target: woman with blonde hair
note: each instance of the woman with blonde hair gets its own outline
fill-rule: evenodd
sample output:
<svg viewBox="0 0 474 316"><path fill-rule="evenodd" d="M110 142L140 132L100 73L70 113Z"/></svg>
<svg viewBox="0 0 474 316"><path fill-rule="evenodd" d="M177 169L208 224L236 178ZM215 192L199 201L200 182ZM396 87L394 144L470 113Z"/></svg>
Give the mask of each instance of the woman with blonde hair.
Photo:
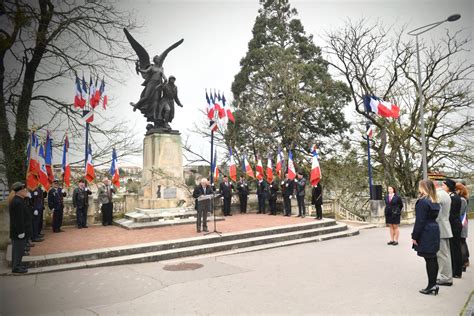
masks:
<svg viewBox="0 0 474 316"><path fill-rule="evenodd" d="M419 193L419 198L416 203L415 208L416 218L414 227L412 233L412 238L413 248L417 254L425 259L428 278L428 286L424 289L418 291L423 294L432 294L437 295L439 291L439 287L436 283L438 269L437 254L440 244L440 231L436 219L440 210L440 205L438 201L434 184L431 180L421 180L418 187Z"/></svg>
<svg viewBox="0 0 474 316"><path fill-rule="evenodd" d="M460 218L462 223L461 240L462 267L462 271L465 272L467 267L469 266L469 250L466 241L468 234L468 220L467 211L468 213L469 194L466 186L461 183L456 183L456 191L461 199L461 211Z"/></svg>

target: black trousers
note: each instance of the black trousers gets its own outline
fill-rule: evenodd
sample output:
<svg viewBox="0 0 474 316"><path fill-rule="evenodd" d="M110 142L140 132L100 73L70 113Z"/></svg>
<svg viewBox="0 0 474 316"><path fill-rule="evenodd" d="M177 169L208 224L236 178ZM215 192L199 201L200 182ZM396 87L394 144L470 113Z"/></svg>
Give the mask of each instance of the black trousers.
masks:
<svg viewBox="0 0 474 316"><path fill-rule="evenodd" d="M26 238L22 238L24 239L11 239L12 245L12 271L18 270L22 268L21 264L23 255L24 255L26 243Z"/></svg>
<svg viewBox="0 0 474 316"><path fill-rule="evenodd" d="M458 233L453 230L453 237L449 239L450 243L451 258L452 266L453 276L462 276L462 270L463 264L462 260L461 243L460 232Z"/></svg>
<svg viewBox="0 0 474 316"><path fill-rule="evenodd" d="M102 216L102 223L104 226L107 225L112 225L113 219L113 203L109 203L105 204L102 204L101 208Z"/></svg>
<svg viewBox="0 0 474 316"><path fill-rule="evenodd" d="M320 204L316 204L315 206L316 212L316 218L321 219L322 219L322 206Z"/></svg>
<svg viewBox="0 0 474 316"><path fill-rule="evenodd" d="M38 212L39 212L38 217L39 215L38 232L38 234L41 234L42 233L44 217L44 209L39 209Z"/></svg>
<svg viewBox="0 0 474 316"><path fill-rule="evenodd" d="M427 289L429 289L435 286L436 285L436 281L438 270L438 264L437 257L432 257L434 258L425 258L427 275L428 277L428 284Z"/></svg>
<svg viewBox="0 0 474 316"><path fill-rule="evenodd" d="M305 205L304 196L297 196L298 210L298 215L305 216Z"/></svg>
<svg viewBox="0 0 474 316"><path fill-rule="evenodd" d="M223 212L225 216L231 215L230 214L231 198L231 197L226 198L225 196L223 199Z"/></svg>
<svg viewBox="0 0 474 316"><path fill-rule="evenodd" d="M269 199L269 201L270 211L272 215L276 215L276 199Z"/></svg>
<svg viewBox="0 0 474 316"><path fill-rule="evenodd" d="M461 246L462 260L463 266L469 262L469 251L468 246L466 242L466 238L461 238Z"/></svg>
<svg viewBox="0 0 474 316"><path fill-rule="evenodd" d="M199 210L198 208L197 213L197 231L200 232L201 230L201 225L204 230L207 230L207 218L208 212L203 210ZM202 223L201 221L202 219Z"/></svg>
<svg viewBox="0 0 474 316"><path fill-rule="evenodd" d="M84 206L86 207L77 207L76 210L76 216L77 224L78 228L81 228L87 226L87 212L88 206Z"/></svg>
<svg viewBox="0 0 474 316"><path fill-rule="evenodd" d="M284 203L285 215L291 216L291 201L290 196L284 195Z"/></svg>
<svg viewBox="0 0 474 316"><path fill-rule="evenodd" d="M39 238L38 234L39 234L38 228L39 230L39 225L40 219L39 212L38 210L38 215L34 215L33 213L32 222L32 234L31 239L35 239Z"/></svg>
<svg viewBox="0 0 474 316"><path fill-rule="evenodd" d="M264 194L259 194L258 197L258 213L265 213L265 202L266 198Z"/></svg>
<svg viewBox="0 0 474 316"><path fill-rule="evenodd" d="M248 195L239 195L240 208L240 212L242 213L246 213L247 211L247 207Z"/></svg>
<svg viewBox="0 0 474 316"><path fill-rule="evenodd" d="M60 229L62 225L63 217L63 213L64 213L63 209L58 209L53 212L53 222L52 224L53 232L59 232Z"/></svg>

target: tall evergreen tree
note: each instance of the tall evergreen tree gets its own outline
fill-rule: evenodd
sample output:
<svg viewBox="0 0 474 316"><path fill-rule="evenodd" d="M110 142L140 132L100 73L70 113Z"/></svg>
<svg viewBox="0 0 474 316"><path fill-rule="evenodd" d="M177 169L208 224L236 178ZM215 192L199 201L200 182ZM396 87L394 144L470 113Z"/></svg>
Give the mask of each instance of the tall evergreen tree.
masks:
<svg viewBox="0 0 474 316"><path fill-rule="evenodd" d="M253 28L253 36L248 45L248 52L241 62L241 70L235 77L232 87L235 103L237 125L230 125L226 137L227 142L239 149L251 153L275 151L278 143L288 150L293 150L297 156L296 161L301 161L303 154L307 154L312 143L323 143L329 138L335 135L340 135L350 127L344 117L343 109L349 100L349 90L343 82L333 80L328 72L328 63L321 57L321 49L314 44L312 35L307 35L301 21L295 18L297 11L289 5L288 0L260 0L261 6Z"/></svg>

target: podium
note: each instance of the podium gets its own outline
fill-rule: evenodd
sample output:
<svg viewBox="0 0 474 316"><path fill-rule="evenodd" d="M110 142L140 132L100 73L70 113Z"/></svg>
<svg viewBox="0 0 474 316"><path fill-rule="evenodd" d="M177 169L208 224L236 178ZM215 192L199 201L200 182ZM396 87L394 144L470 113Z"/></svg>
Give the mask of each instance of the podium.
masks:
<svg viewBox="0 0 474 316"><path fill-rule="evenodd" d="M198 216L197 221L199 227L200 225L200 215L202 212L203 216L202 215L203 219L207 227L207 216L208 212L212 212L213 214L214 230L211 232L206 233L205 235L207 235L211 233L215 233L221 236L221 232L217 231L216 226L216 217L215 213L214 204L215 199L220 197L222 195L218 194L214 194L216 193L212 194L202 195L197 198L198 206L197 204L198 212Z"/></svg>

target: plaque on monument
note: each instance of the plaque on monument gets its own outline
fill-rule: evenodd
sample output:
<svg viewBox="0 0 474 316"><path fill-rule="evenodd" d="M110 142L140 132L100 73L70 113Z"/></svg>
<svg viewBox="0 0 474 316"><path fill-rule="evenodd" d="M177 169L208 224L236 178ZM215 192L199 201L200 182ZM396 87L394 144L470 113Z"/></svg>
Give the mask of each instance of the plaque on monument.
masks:
<svg viewBox="0 0 474 316"><path fill-rule="evenodd" d="M168 187L163 190L163 198L166 199L173 199L177 197L177 189L174 187Z"/></svg>

